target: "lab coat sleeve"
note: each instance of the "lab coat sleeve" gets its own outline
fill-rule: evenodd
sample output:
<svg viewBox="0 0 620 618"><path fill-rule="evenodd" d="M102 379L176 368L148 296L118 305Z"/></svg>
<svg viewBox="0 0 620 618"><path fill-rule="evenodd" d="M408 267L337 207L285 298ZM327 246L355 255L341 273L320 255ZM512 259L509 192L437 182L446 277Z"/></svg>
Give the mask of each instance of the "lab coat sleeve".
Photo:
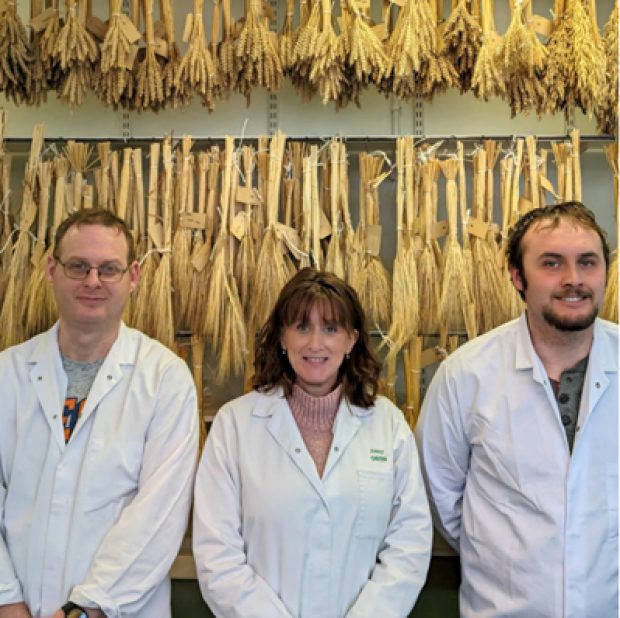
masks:
<svg viewBox="0 0 620 618"><path fill-rule="evenodd" d="M461 528L462 504L470 458L470 447L458 399L450 384L449 370L444 362L437 372L426 394L416 429L416 438L420 455L420 460L435 525L453 548L458 552Z"/></svg>
<svg viewBox="0 0 620 618"><path fill-rule="evenodd" d="M229 407L225 407L217 414L204 449L196 478L193 525L193 549L200 587L204 598L216 618L292 618L282 601L266 582L247 563L242 534L241 483L238 465L238 446L232 411Z"/></svg>
<svg viewBox="0 0 620 618"><path fill-rule="evenodd" d="M6 353L0 363L0 376L4 377L0 383L0 392L2 392L2 403L0 409L0 606L23 602L21 585L16 576L6 542L6 534L4 506L8 487L8 467L13 458L14 447L16 439L14 410L16 405L14 398L14 387L7 383L7 375L11 372L5 365L8 353Z"/></svg>
<svg viewBox="0 0 620 618"><path fill-rule="evenodd" d="M345 618L403 618L408 616L425 582L430 560L432 541L432 523L420 469L415 440L399 410L394 412L402 417L396 429L394 454L395 478L393 505L387 532L377 556L377 564L370 578Z"/></svg>
<svg viewBox="0 0 620 618"><path fill-rule="evenodd" d="M180 547L186 530L197 457L199 435L196 392L187 367L179 360L165 368L161 375L157 405L145 441L138 491L132 503L124 509L120 518L107 534L94 557L86 581L73 589L70 600L83 607L100 607L108 618L119 618L136 614L142 609L156 589L167 576Z"/></svg>

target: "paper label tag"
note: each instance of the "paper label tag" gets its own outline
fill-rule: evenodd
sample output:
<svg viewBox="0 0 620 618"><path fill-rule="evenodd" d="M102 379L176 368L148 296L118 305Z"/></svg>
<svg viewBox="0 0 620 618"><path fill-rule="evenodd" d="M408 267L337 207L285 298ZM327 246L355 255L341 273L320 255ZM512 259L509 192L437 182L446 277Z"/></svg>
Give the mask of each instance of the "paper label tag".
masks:
<svg viewBox="0 0 620 618"><path fill-rule="evenodd" d="M276 223L276 229L281 239L292 253L294 257L299 258L302 244L298 234L296 230L281 223Z"/></svg>
<svg viewBox="0 0 620 618"><path fill-rule="evenodd" d="M31 261L32 265L36 267L40 262L45 252L44 242L38 241L31 257Z"/></svg>
<svg viewBox="0 0 620 618"><path fill-rule="evenodd" d="M445 220L434 223L431 227L431 239L437 239L441 237L446 236L449 232L449 227L448 220Z"/></svg>
<svg viewBox="0 0 620 618"><path fill-rule="evenodd" d="M234 218L231 224L230 231L232 235L239 240L242 240L246 233L247 229L247 224L249 219L245 212L238 212Z"/></svg>
<svg viewBox="0 0 620 618"><path fill-rule="evenodd" d="M202 213L181 213L179 219L179 224L184 227L194 229L198 229L200 230L205 229L206 218L206 214Z"/></svg>
<svg viewBox="0 0 620 618"><path fill-rule="evenodd" d="M372 28L372 30L381 41L386 41L389 37L389 33L388 29L384 23L380 23Z"/></svg>
<svg viewBox="0 0 620 618"><path fill-rule="evenodd" d="M99 40L103 42L105 38L109 29L109 26L101 20L95 16L89 16L86 21L86 28Z"/></svg>
<svg viewBox="0 0 620 618"><path fill-rule="evenodd" d="M486 239L489 228L487 223L474 218L469 218L467 224L466 228L468 233L481 238Z"/></svg>
<svg viewBox="0 0 620 618"><path fill-rule="evenodd" d="M538 15L534 15L532 19L532 25L535 32L545 37L550 37L552 32L553 26L553 22L545 17Z"/></svg>
<svg viewBox="0 0 620 618"><path fill-rule="evenodd" d="M495 235L497 235L501 233L501 230L499 224L495 223L490 223L489 226L490 232Z"/></svg>
<svg viewBox="0 0 620 618"><path fill-rule="evenodd" d="M273 9L270 4L267 0L263 0L262 3L262 9L263 15L267 17L270 21L274 21L275 17L273 10Z"/></svg>
<svg viewBox="0 0 620 618"><path fill-rule="evenodd" d="M8 7L8 0L0 0L0 15L1 15L6 12L6 11Z"/></svg>
<svg viewBox="0 0 620 618"><path fill-rule="evenodd" d="M232 27L232 31L233 39L238 39L245 25L245 19L241 17Z"/></svg>
<svg viewBox="0 0 620 618"><path fill-rule="evenodd" d="M125 68L129 70L133 70L134 63L138 53L138 49L139 49L137 45L132 45L126 55L125 60Z"/></svg>
<svg viewBox="0 0 620 618"><path fill-rule="evenodd" d="M559 198L558 197L552 184L546 177L540 175L539 180L539 184L557 198Z"/></svg>
<svg viewBox="0 0 620 618"><path fill-rule="evenodd" d="M374 256L379 256L381 247L382 226L378 225L366 225L366 252Z"/></svg>
<svg viewBox="0 0 620 618"><path fill-rule="evenodd" d="M157 20L154 24L154 36L157 38L165 38L166 36L166 30L164 22L161 20Z"/></svg>
<svg viewBox="0 0 620 618"><path fill-rule="evenodd" d="M236 201L240 202L244 204L256 205L260 205L261 203L260 199L256 193L256 191L250 187L241 186L237 188L236 196Z"/></svg>
<svg viewBox="0 0 620 618"><path fill-rule="evenodd" d="M126 37L130 44L134 44L139 41L142 35L126 14L122 14L120 18L120 26L123 33Z"/></svg>
<svg viewBox="0 0 620 618"><path fill-rule="evenodd" d="M198 272L202 272L209 261L211 251L208 243L202 245L196 253L192 257L191 262L194 267Z"/></svg>
<svg viewBox="0 0 620 618"><path fill-rule="evenodd" d="M155 36L154 43L155 43L154 48L155 54L167 59L168 57L168 43L163 39Z"/></svg>
<svg viewBox="0 0 620 618"><path fill-rule="evenodd" d="M321 240L331 235L332 231L332 227L324 211L320 208L320 220L319 237Z"/></svg>
<svg viewBox="0 0 620 618"><path fill-rule="evenodd" d="M53 7L50 7L35 17L30 20L29 24L33 31L39 32L45 29L48 23L54 15L55 11ZM0 13L4 12L0 5ZM88 28L88 21L87 26Z"/></svg>
<svg viewBox="0 0 620 618"><path fill-rule="evenodd" d="M422 369L426 367L441 361L442 357L439 353L436 347L432 347L422 352L421 356L421 360L420 367Z"/></svg>
<svg viewBox="0 0 620 618"><path fill-rule="evenodd" d="M187 15L183 33L182 40L185 43L189 43L193 26L193 22L194 16L192 12Z"/></svg>
<svg viewBox="0 0 620 618"><path fill-rule="evenodd" d="M526 214L532 210L533 206L532 202L522 197L519 200L518 205L519 214L524 215Z"/></svg>
<svg viewBox="0 0 620 618"><path fill-rule="evenodd" d="M152 223L149 227L148 233L153 243L158 250L162 250L164 247L164 240L163 242L164 235L163 230L163 226L160 221L156 223Z"/></svg>

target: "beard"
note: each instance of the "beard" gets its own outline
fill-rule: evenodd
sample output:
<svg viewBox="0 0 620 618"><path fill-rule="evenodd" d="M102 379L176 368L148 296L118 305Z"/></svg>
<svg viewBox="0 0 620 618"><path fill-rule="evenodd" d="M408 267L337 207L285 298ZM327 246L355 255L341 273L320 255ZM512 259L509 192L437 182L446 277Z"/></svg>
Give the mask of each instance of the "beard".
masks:
<svg viewBox="0 0 620 618"><path fill-rule="evenodd" d="M563 332L578 332L588 329L594 322L599 312L598 306L594 305L591 310L587 314L571 318L560 315L549 307L544 307L542 311L543 317L548 324Z"/></svg>

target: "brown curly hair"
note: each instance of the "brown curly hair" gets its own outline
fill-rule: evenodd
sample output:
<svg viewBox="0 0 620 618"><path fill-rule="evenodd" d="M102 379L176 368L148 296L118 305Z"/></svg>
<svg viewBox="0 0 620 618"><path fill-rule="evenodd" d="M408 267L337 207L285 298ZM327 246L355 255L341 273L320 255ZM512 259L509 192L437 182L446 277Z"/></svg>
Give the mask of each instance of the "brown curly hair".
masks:
<svg viewBox="0 0 620 618"><path fill-rule="evenodd" d="M533 226L543 224L541 229L556 229L562 221L568 221L577 226L594 231L600 236L607 270L610 263L610 252L606 232L597 224L594 214L583 203L576 201L571 201L542 207L530 211L522 217L518 221L509 231L506 250L506 255L509 266L516 268L524 285L524 290L527 284L523 267L523 255L522 240L528 230ZM525 300L524 291L519 290L520 297Z"/></svg>
<svg viewBox="0 0 620 618"><path fill-rule="evenodd" d="M288 398L292 393L296 375L287 356L282 354L281 340L283 329L299 321L307 321L314 306L318 303L324 308L329 305L333 316L348 333L358 330L358 339L350 353L339 369L338 380L343 386L343 394L351 404L367 409L373 405L378 395L378 383L382 365L371 346L365 316L358 297L354 289L332 273L320 272L312 268L303 268L284 287L268 320L259 333L255 361L255 374L252 381L252 387L259 392L271 392L281 386Z"/></svg>

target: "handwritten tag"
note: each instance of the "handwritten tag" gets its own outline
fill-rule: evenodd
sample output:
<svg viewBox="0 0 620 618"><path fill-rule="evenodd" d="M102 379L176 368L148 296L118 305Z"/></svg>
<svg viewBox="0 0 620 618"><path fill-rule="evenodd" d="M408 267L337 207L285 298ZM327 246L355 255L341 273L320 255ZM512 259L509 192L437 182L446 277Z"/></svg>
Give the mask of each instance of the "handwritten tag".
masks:
<svg viewBox="0 0 620 618"><path fill-rule="evenodd" d="M138 53L138 46L133 44L127 53L125 59L125 68L129 70L133 70L134 63Z"/></svg>
<svg viewBox="0 0 620 618"><path fill-rule="evenodd" d="M238 39L245 25L245 18L241 18L233 25L232 29L233 39Z"/></svg>
<svg viewBox="0 0 620 618"><path fill-rule="evenodd" d="M384 23L380 23L372 28L372 30L381 41L387 40L389 36L389 32L388 29Z"/></svg>
<svg viewBox="0 0 620 618"><path fill-rule="evenodd" d="M138 42L142 35L126 14L122 14L120 18L120 26L123 33L126 37L130 44L134 44Z"/></svg>
<svg viewBox="0 0 620 618"><path fill-rule="evenodd" d="M299 258L302 243L296 230L281 223L276 223L276 229L281 239L292 253L294 257Z"/></svg>
<svg viewBox="0 0 620 618"><path fill-rule="evenodd" d="M449 227L448 220L445 220L434 223L431 227L431 239L437 239L441 237L446 236L449 232Z"/></svg>
<svg viewBox="0 0 620 618"><path fill-rule="evenodd" d="M206 213L182 213L179 218L179 222L182 226L187 228L203 230L206 226Z"/></svg>
<svg viewBox="0 0 620 618"><path fill-rule="evenodd" d="M552 32L553 26L553 22L545 17L538 15L534 15L532 19L532 25L535 32L545 37L550 37Z"/></svg>
<svg viewBox="0 0 620 618"><path fill-rule="evenodd" d="M261 203L260 199L255 190L250 187L238 187L236 195L236 201L240 202L244 204L255 205L260 205Z"/></svg>
<svg viewBox="0 0 620 618"><path fill-rule="evenodd" d="M154 36L157 38L165 38L166 36L166 30L164 22L161 20L157 20L154 24Z"/></svg>
<svg viewBox="0 0 620 618"><path fill-rule="evenodd" d="M169 54L169 50L168 43L163 39L155 36L154 43L155 43L154 48L155 53L159 56L167 59Z"/></svg>
<svg viewBox="0 0 620 618"><path fill-rule="evenodd" d="M469 218L466 228L468 233L477 237L485 239L487 237L488 229L488 225L487 223L474 218Z"/></svg>
<svg viewBox="0 0 620 618"><path fill-rule="evenodd" d="M149 225L148 233L153 243L158 250L163 250L164 246L164 242L163 240L164 236L163 229L163 225L159 222Z"/></svg>
<svg viewBox="0 0 620 618"><path fill-rule="evenodd" d="M381 247L382 226L378 225L366 225L366 251L374 256L379 256Z"/></svg>
<svg viewBox="0 0 620 618"><path fill-rule="evenodd" d="M202 272L209 261L210 260L211 250L209 243L206 243L199 248L199 250L192 257L191 262L194 267L198 272Z"/></svg>
<svg viewBox="0 0 620 618"><path fill-rule="evenodd" d="M532 210L533 206L532 202L522 197L520 199L519 197L518 208L519 212L522 216L526 214Z"/></svg>
<svg viewBox="0 0 620 618"><path fill-rule="evenodd" d="M242 240L246 233L247 229L247 223L249 219L245 212L238 212L234 218L231 224L230 230L232 235L239 240Z"/></svg>
<svg viewBox="0 0 620 618"><path fill-rule="evenodd" d="M332 231L332 227L327 217L322 209L320 209L320 220L319 237L321 240L331 235Z"/></svg>
<svg viewBox="0 0 620 618"><path fill-rule="evenodd" d="M424 368L431 365L441 361L442 357L439 353L436 347L433 347L423 351L421 355L421 359L420 368Z"/></svg>
<svg viewBox="0 0 620 618"><path fill-rule="evenodd" d="M30 20L29 24L33 31L40 32L45 29L51 19L54 15L55 11L53 7L50 7L35 17ZM0 13L2 13L2 7L0 7ZM88 28L88 21L87 26Z"/></svg>
<svg viewBox="0 0 620 618"><path fill-rule="evenodd" d="M275 17L273 9L270 4L267 0L263 0L262 4L263 14L265 16L271 21L272 21L276 18Z"/></svg>

